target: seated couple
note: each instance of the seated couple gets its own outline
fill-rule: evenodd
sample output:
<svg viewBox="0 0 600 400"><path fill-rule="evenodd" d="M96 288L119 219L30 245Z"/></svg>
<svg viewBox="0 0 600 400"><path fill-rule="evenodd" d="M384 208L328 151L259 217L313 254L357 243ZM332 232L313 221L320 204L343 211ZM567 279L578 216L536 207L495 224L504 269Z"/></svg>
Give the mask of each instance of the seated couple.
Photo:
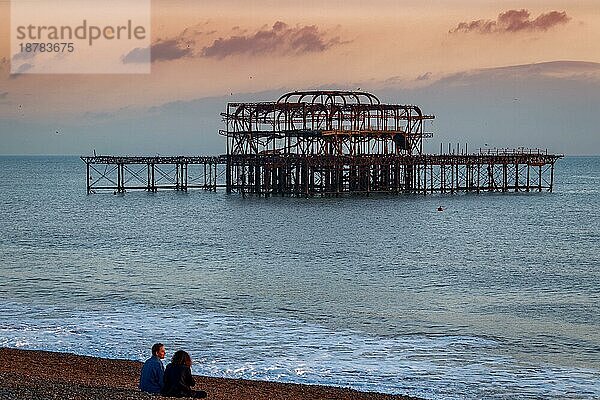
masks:
<svg viewBox="0 0 600 400"><path fill-rule="evenodd" d="M208 394L204 391L195 391L190 388L195 385L191 372L192 361L188 353L182 350L177 351L173 355L170 363L165 368L161 360L165 358L165 349L162 343L157 343L152 346L152 357L147 360L144 364L141 371L139 387L142 391L157 394L168 397L185 397L206 398Z"/></svg>

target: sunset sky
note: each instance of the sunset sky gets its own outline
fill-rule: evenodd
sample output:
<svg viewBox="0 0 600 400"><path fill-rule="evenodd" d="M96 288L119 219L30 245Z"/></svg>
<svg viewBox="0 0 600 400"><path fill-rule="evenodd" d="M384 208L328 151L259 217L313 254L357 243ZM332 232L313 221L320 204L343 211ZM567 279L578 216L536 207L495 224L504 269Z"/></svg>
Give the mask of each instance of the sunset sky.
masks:
<svg viewBox="0 0 600 400"><path fill-rule="evenodd" d="M420 0L416 1L229 1L158 0L152 1L152 62L150 74L129 75L99 74L40 75L32 74L10 75L10 1L0 1L0 141L0 154L89 154L93 149L104 154L216 154L224 152L222 139L216 132L222 125L219 114L229 101L273 100L286 91L317 88L358 89L371 91L386 102L417 104L437 118L428 129L435 133L426 149L437 150L440 142L467 143L474 149L486 145L493 147L539 147L566 154L600 154L600 8L597 0L555 1ZM124 55L124 61L135 62L135 57ZM54 2L58 13L62 2Z"/></svg>

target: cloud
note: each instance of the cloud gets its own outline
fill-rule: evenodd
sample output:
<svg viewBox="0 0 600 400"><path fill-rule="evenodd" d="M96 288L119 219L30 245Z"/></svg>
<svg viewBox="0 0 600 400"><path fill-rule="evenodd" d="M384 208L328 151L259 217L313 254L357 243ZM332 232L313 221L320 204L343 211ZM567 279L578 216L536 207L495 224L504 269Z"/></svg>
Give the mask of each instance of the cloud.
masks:
<svg viewBox="0 0 600 400"><path fill-rule="evenodd" d="M270 29L264 28L252 34L244 35L238 35L217 39L209 46L204 47L201 52L202 57L211 57L220 59L231 56L244 54L248 55L281 54L292 54L297 55L322 52L332 47L343 43L339 37L328 38L326 32L320 31L316 25L312 25L291 27L278 20Z"/></svg>
<svg viewBox="0 0 600 400"><path fill-rule="evenodd" d="M444 84L450 86L461 86L470 85L475 82L479 83L505 80L515 82L515 81L542 80L565 80L592 83L596 84L600 83L600 63L580 61L554 61L548 62L479 69L450 74L433 83L434 84Z"/></svg>
<svg viewBox="0 0 600 400"><path fill-rule="evenodd" d="M169 61L193 56L193 48L194 42L181 39L170 39L168 40L160 41L160 40L154 43L151 48L151 55L152 61Z"/></svg>
<svg viewBox="0 0 600 400"><path fill-rule="evenodd" d="M150 58L149 55L150 47L146 47L144 48L135 48L128 53L122 57L122 61L124 64L137 63L147 63Z"/></svg>
<svg viewBox="0 0 600 400"><path fill-rule="evenodd" d="M355 85L377 92L385 91L389 88L401 90L419 90L429 88L433 90L452 88L467 88L477 85L482 86L499 82L510 82L512 86L529 82L568 82L573 85L578 84L597 87L600 83L600 63L581 61L567 61L563 60L528 64L466 70L445 74L427 72L413 79L400 76L392 76L383 80L362 81Z"/></svg>
<svg viewBox="0 0 600 400"><path fill-rule="evenodd" d="M452 34L459 33L469 33L473 32L481 34L502 33L512 33L524 31L546 31L556 26L567 23L572 19L563 11L551 11L540 15L534 19L530 19L530 12L525 9L516 10L512 9L499 14L497 20L487 20L481 19L468 22L461 22L454 28L448 32Z"/></svg>
<svg viewBox="0 0 600 400"><path fill-rule="evenodd" d="M32 52L20 52L15 54L12 58L13 61L24 60L28 60L32 59L36 56L37 52L30 51Z"/></svg>
<svg viewBox="0 0 600 400"><path fill-rule="evenodd" d="M203 57L220 59L230 56L239 55L290 54L297 55L322 52L336 45L348 43L341 41L339 37L331 37L314 25L299 26L291 27L279 20L270 29L266 26L254 33L248 34L237 26L232 28L233 34L227 38L220 37L204 47L197 45L198 41L206 41L208 37L216 34L215 30L202 31L197 29L199 25L188 27L175 37L157 40L148 48L136 48L122 57L122 63L146 63L150 57L152 62L169 61L195 57Z"/></svg>
<svg viewBox="0 0 600 400"><path fill-rule="evenodd" d="M30 63L23 63L25 64L20 65L14 73L11 73L10 78L11 79L15 79L19 77L22 74L28 71L34 67L34 65Z"/></svg>
<svg viewBox="0 0 600 400"><path fill-rule="evenodd" d="M121 59L123 63L143 63L148 62L149 58L152 62L163 61L171 61L194 56L194 41L183 39L180 35L180 37L165 40L159 39L150 46L150 48L135 48Z"/></svg>

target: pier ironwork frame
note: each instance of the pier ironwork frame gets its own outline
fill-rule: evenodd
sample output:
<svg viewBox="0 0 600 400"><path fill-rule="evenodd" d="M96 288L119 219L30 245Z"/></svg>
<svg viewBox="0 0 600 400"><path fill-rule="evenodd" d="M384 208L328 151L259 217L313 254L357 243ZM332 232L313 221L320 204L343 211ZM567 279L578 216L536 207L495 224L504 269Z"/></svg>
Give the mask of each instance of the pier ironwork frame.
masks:
<svg viewBox="0 0 600 400"><path fill-rule="evenodd" d="M123 193L129 190L145 190L149 192L155 192L160 189L172 189L180 191L187 191L188 189L199 188L210 191L216 191L218 187L222 187L220 176L224 176L224 158L211 156L179 156L175 157L153 156L102 156L82 156L81 159L86 163L87 181L87 192L92 193L105 190L114 191L114 193Z"/></svg>
<svg viewBox="0 0 600 400"><path fill-rule="evenodd" d="M453 152L434 154L423 154L423 140L432 137L432 133L425 131L424 122L435 118L414 105L384 104L371 93L354 91L303 91L284 94L276 102L229 103L223 117L225 128L219 132L227 138L226 192L239 192L243 194L308 196L317 195L340 195L346 193L451 193L460 192L553 190L554 162L562 156L548 154L539 150L487 150L472 154Z"/></svg>
<svg viewBox="0 0 600 400"><path fill-rule="evenodd" d="M219 156L167 157L90 156L81 158L87 165L87 193L108 190L120 193L130 190L144 190L173 189L183 191L193 188L215 191L224 187L227 193L237 192L243 195L337 196L346 194L397 193L429 194L433 193L553 191L555 162L563 156L536 149L487 149L472 153L453 151L449 145L447 153L427 154L423 153L423 140L432 137L432 133L425 131L425 121L435 118L414 105L384 104L374 95L365 91L292 91L271 102L229 103L222 116L226 128L218 132L225 137L227 153Z"/></svg>

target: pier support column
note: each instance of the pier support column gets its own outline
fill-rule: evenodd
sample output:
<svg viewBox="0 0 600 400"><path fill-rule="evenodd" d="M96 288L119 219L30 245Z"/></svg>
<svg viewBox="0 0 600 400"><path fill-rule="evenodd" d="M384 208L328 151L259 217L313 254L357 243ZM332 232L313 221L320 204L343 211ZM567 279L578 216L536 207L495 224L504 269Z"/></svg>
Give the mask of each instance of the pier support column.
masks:
<svg viewBox="0 0 600 400"><path fill-rule="evenodd" d="M155 181L155 167L154 163L151 162L147 164L147 191L150 192L155 192L157 191Z"/></svg>
<svg viewBox="0 0 600 400"><path fill-rule="evenodd" d="M426 162L425 162L422 167L423 171L423 187L422 185L423 194L426 195L427 193L427 168L428 166Z"/></svg>
<svg viewBox="0 0 600 400"><path fill-rule="evenodd" d="M90 163L88 162L86 162L86 178L87 176L86 182L87 190L87 194L90 194L91 192L91 186L90 167Z"/></svg>
<svg viewBox="0 0 600 400"><path fill-rule="evenodd" d="M412 192L413 187L414 173L414 166L411 164L406 163L404 167L405 168L404 175L404 192L407 193Z"/></svg>
<svg viewBox="0 0 600 400"><path fill-rule="evenodd" d="M187 192L188 188L188 165L187 163L183 163L181 164L182 184L182 190Z"/></svg>
<svg viewBox="0 0 600 400"><path fill-rule="evenodd" d="M454 193L455 183L455 179L454 174L455 170L454 165L451 165L450 168L451 176L451 180L450 193L452 194Z"/></svg>
<svg viewBox="0 0 600 400"><path fill-rule="evenodd" d="M549 190L551 192L553 191L553 187L554 173L554 163L551 163L550 183Z"/></svg>
<svg viewBox="0 0 600 400"><path fill-rule="evenodd" d="M441 164L440 167L440 193L445 193L446 191L446 168L445 164Z"/></svg>
<svg viewBox="0 0 600 400"><path fill-rule="evenodd" d="M124 193L125 191L125 185L124 168L124 164L122 163L118 163L117 166L117 192L120 193Z"/></svg>
<svg viewBox="0 0 600 400"><path fill-rule="evenodd" d="M480 193L481 187L481 164L477 164L477 193Z"/></svg>
<svg viewBox="0 0 600 400"><path fill-rule="evenodd" d="M518 161L515 165L515 192L518 192L519 190L519 166Z"/></svg>
<svg viewBox="0 0 600 400"><path fill-rule="evenodd" d="M227 154L226 167L226 193L229 194L232 192L232 170L233 166L232 165L231 156Z"/></svg>

